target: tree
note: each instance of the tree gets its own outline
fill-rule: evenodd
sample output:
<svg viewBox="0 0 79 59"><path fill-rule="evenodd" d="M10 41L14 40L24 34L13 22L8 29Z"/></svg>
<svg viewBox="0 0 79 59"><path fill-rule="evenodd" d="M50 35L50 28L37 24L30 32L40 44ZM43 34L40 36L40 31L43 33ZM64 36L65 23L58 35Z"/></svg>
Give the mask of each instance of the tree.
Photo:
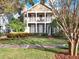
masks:
<svg viewBox="0 0 79 59"><path fill-rule="evenodd" d="M69 45L69 52L71 56L77 56L78 47L79 39L79 13L78 15L79 11L79 5L75 5L77 4L76 1L78 0L58 0L62 3L59 4L61 4L61 8L59 10L55 8L53 4L54 0L49 0L49 5L51 6L53 15L57 18L56 23L58 24L65 35L67 37ZM73 5L72 3L73 1ZM72 7L71 8L71 6L72 6Z"/></svg>
<svg viewBox="0 0 79 59"><path fill-rule="evenodd" d="M0 11L1 15L3 13L12 13L16 11L18 9L15 7L18 7L18 4L19 0L0 0Z"/></svg>
<svg viewBox="0 0 79 59"><path fill-rule="evenodd" d="M8 26L16 32L23 32L24 30L24 26L23 21L22 23L19 19L15 19L13 18L7 26Z"/></svg>
<svg viewBox="0 0 79 59"><path fill-rule="evenodd" d="M40 0L40 3L43 4L45 3L45 0Z"/></svg>
<svg viewBox="0 0 79 59"><path fill-rule="evenodd" d="M34 1L32 0L25 0L21 3L25 4L29 3L33 6L34 5Z"/></svg>

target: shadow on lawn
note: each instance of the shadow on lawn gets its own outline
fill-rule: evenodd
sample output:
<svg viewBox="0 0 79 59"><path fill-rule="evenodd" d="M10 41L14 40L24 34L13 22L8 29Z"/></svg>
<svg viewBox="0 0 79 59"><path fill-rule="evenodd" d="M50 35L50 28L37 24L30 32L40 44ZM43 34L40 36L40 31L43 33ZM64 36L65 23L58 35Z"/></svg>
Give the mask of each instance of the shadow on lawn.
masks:
<svg viewBox="0 0 79 59"><path fill-rule="evenodd" d="M36 49L44 51L52 52L57 54L61 54L59 53L63 54L67 54L67 49L61 48L46 48L42 47L44 48L34 48Z"/></svg>

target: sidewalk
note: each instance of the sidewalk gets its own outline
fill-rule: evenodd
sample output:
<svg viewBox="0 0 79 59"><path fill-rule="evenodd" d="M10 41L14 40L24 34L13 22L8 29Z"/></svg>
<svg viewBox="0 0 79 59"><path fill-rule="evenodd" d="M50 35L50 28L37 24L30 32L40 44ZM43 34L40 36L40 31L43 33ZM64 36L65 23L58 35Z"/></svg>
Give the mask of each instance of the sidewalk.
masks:
<svg viewBox="0 0 79 59"><path fill-rule="evenodd" d="M18 45L14 44L16 45L4 44L0 44L0 48L53 48L64 47L64 43L63 45Z"/></svg>

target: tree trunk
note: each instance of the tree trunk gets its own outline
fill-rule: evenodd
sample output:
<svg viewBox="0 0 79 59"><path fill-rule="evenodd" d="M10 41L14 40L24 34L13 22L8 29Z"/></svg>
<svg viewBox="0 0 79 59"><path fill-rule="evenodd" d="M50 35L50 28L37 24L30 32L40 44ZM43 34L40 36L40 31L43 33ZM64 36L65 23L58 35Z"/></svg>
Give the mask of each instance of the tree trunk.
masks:
<svg viewBox="0 0 79 59"><path fill-rule="evenodd" d="M72 40L71 44L71 48L70 51L71 49L70 55L73 56L74 54L74 49L75 47L74 46L75 44L73 40Z"/></svg>
<svg viewBox="0 0 79 59"><path fill-rule="evenodd" d="M69 44L69 54L72 56L77 56L78 48L78 42L75 41L77 40L73 40L67 44Z"/></svg>
<svg viewBox="0 0 79 59"><path fill-rule="evenodd" d="M78 42L76 42L75 45L74 55L77 56L78 48Z"/></svg>

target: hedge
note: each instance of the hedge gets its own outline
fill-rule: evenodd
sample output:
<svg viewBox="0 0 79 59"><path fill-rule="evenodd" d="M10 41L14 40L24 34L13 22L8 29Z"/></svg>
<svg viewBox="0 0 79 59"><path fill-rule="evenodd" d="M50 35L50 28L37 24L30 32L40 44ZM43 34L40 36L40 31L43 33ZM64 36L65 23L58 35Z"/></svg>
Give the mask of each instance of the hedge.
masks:
<svg viewBox="0 0 79 59"><path fill-rule="evenodd" d="M8 33L5 35L9 38L16 38L23 37L27 37L31 35L31 33L21 32L11 32L13 33Z"/></svg>

